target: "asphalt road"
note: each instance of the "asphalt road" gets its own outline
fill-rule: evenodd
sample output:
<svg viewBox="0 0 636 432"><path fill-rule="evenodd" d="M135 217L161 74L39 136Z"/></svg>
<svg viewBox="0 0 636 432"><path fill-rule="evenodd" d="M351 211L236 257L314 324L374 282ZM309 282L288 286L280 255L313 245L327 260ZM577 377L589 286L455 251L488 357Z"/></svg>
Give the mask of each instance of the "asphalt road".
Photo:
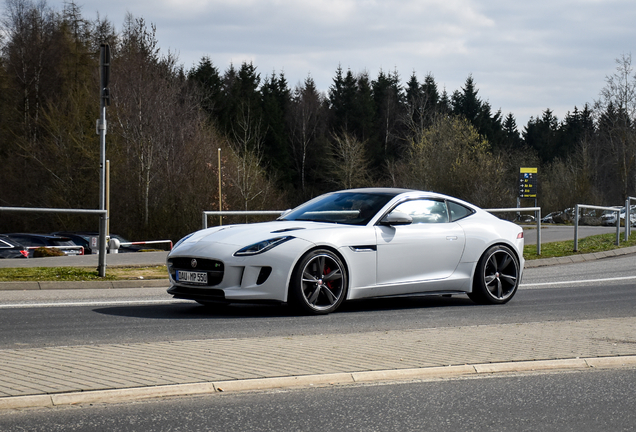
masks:
<svg viewBox="0 0 636 432"><path fill-rule="evenodd" d="M325 316L298 316L286 306L240 305L211 310L193 302L173 300L162 288L143 289L95 290L4 291L0 303L0 349L67 345L251 337L345 333L385 330L398 330L440 327L586 319L633 316L636 304L636 271L633 255L578 264L526 269L520 290L511 302L502 306L476 306L466 296L371 300L347 303L336 313Z"/></svg>
<svg viewBox="0 0 636 432"><path fill-rule="evenodd" d="M125 432L154 431L304 431L308 432L339 431L516 431L632 431L636 420L636 370L615 369L609 370L561 373L495 376L473 379L312 388L245 393L234 393L196 397L173 398L154 401L109 405L58 408L50 410L29 410L0 412L0 431L120 431Z"/></svg>
<svg viewBox="0 0 636 432"><path fill-rule="evenodd" d="M632 369L614 369L526 375L500 375L487 378L285 390L179 398L133 403L0 412L0 431L52 431L61 430L93 431L266 430L367 430L371 431L416 430L556 430L561 431L632 430L635 420L636 371ZM507 323L522 323L632 317L636 308L636 271L634 255L583 263L527 269L517 296L506 306L475 306L466 297L360 301L347 304L337 313L316 317L298 316L284 306L233 306L218 310L211 310L191 302L175 301L161 289L6 291L0 294L0 349L87 344L340 333L356 334L376 330L397 330Z"/></svg>

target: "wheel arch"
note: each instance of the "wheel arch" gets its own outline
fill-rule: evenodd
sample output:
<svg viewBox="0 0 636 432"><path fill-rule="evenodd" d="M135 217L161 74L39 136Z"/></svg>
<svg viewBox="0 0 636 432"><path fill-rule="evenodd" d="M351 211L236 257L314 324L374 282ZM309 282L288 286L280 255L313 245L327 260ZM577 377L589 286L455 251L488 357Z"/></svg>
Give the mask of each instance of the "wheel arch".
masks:
<svg viewBox="0 0 636 432"><path fill-rule="evenodd" d="M512 244L504 241L496 241L484 248L481 253L473 263L470 278L469 291L466 291L472 293L474 288L474 280L477 268L478 265L481 259L488 250L494 246L504 246L508 248L514 255L517 260L520 270L520 275L522 274L523 270L520 257L516 247Z"/></svg>
<svg viewBox="0 0 636 432"><path fill-rule="evenodd" d="M287 280L285 292L285 302L288 303L289 299L290 286L292 281L292 275L294 275L300 265L303 257L312 252L316 250L324 249L328 250L336 255L342 262L345 267L347 274L347 283L345 300L347 300L349 293L350 289L350 268L349 264L343 255L339 252L337 248L331 245L325 244L316 244L306 250L301 254L297 258L294 263L288 275Z"/></svg>

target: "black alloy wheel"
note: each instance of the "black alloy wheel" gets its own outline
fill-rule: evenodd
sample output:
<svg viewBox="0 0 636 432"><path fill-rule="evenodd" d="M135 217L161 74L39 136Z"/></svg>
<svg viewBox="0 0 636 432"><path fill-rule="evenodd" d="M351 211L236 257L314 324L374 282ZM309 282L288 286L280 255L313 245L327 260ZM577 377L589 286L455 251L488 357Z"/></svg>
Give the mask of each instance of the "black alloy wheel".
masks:
<svg viewBox="0 0 636 432"><path fill-rule="evenodd" d="M345 299L347 290L347 271L341 259L332 251L324 249L318 249L309 252L302 257L293 274L290 286L289 299L290 303L305 312L313 314L325 314L335 311Z"/></svg>
<svg viewBox="0 0 636 432"><path fill-rule="evenodd" d="M473 292L467 295L478 304L502 304L508 302L515 294L519 286L520 266L517 257L509 247L501 245L495 245L487 250L482 256L476 268L473 283Z"/></svg>

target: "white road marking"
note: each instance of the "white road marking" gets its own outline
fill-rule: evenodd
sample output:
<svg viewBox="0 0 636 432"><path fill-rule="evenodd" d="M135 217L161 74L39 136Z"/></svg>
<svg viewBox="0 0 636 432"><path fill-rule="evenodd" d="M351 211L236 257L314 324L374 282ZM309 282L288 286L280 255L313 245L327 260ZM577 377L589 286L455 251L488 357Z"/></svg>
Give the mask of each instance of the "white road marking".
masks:
<svg viewBox="0 0 636 432"><path fill-rule="evenodd" d="M0 304L0 309L38 308L53 307L96 307L115 306L138 305L155 305L185 303L193 303L188 300L166 299L164 300L128 300L106 301L49 302L47 303L26 303ZM600 283L621 281L636 280L636 276L624 276L626 277L603 278L597 279L575 280L550 282L536 283L524 283L520 284L519 288L531 289L535 288L546 288L564 285L580 285L592 283Z"/></svg>
<svg viewBox="0 0 636 432"><path fill-rule="evenodd" d="M596 279L578 280L562 281L552 282L536 283L520 284L519 288L538 287L546 287L562 285L583 284L591 283L610 282L616 281L635 280L636 276L627 276L623 277L605 278Z"/></svg>
<svg viewBox="0 0 636 432"><path fill-rule="evenodd" d="M110 301L64 302L36 303L26 303L4 304L0 304L0 309L27 308L60 307L78 307L111 306L134 305L161 304L188 303L192 303L191 301L183 300L165 299L167 300L132 300Z"/></svg>

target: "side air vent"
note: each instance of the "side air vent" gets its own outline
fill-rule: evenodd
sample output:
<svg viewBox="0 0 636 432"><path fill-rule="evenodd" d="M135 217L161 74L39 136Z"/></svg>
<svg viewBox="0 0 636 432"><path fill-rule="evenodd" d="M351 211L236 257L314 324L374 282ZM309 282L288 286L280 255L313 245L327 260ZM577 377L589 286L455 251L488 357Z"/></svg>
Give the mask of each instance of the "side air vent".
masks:
<svg viewBox="0 0 636 432"><path fill-rule="evenodd" d="M262 285L267 280L270 275L272 271L272 267L262 267L259 273L259 275L257 279L257 285Z"/></svg>

